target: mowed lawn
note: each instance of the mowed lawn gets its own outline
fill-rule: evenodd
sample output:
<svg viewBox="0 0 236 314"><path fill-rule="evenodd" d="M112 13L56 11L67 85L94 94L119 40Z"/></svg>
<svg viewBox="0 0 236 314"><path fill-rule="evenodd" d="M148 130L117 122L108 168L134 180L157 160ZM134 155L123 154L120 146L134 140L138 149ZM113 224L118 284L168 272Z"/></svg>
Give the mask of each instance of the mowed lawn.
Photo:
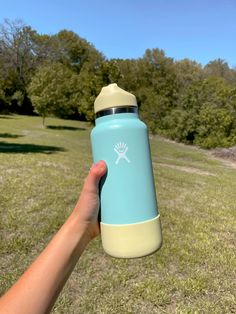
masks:
<svg viewBox="0 0 236 314"><path fill-rule="evenodd" d="M138 259L117 259L110 257L103 252L100 238L95 239L86 249L54 307L53 313L196 313L208 313L213 314L236 313L236 170L211 156L209 152L192 147L170 142L158 137L152 137L151 144L154 170L159 207L162 219L164 241L161 250L150 256ZM84 179L92 163L89 134L91 129L88 123L50 118L46 119L46 127L42 128L42 119L38 117L12 116L0 116L0 291L1 295L14 282L41 251L68 216L77 201Z"/></svg>

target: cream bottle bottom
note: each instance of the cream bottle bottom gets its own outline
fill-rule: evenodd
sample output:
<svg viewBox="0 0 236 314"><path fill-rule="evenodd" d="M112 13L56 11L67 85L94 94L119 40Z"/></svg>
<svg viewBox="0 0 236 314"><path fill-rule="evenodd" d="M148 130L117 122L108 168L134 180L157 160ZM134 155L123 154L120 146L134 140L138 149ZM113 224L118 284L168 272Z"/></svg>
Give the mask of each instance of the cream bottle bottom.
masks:
<svg viewBox="0 0 236 314"><path fill-rule="evenodd" d="M105 252L110 255L114 257L123 258L135 258L145 256L155 252L161 247L162 243L162 237L160 215L159 215L153 219L138 223L121 225L101 223L101 235L103 247Z"/></svg>

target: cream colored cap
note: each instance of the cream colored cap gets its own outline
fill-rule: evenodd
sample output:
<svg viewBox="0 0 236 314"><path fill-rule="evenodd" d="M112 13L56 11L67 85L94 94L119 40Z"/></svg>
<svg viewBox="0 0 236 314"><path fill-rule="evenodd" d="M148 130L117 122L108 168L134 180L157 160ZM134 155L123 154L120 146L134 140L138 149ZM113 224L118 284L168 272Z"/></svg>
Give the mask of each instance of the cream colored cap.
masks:
<svg viewBox="0 0 236 314"><path fill-rule="evenodd" d="M94 106L95 113L102 110L109 108L116 107L133 106L137 106L136 98L133 94L129 93L122 89L115 83L114 83L104 87L103 87L100 93L97 97L95 101Z"/></svg>

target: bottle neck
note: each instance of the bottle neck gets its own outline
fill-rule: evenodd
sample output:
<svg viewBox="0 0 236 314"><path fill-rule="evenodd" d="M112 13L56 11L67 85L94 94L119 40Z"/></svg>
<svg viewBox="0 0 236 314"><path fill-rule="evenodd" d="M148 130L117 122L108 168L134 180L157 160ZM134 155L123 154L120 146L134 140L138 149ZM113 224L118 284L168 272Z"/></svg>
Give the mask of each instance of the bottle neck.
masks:
<svg viewBox="0 0 236 314"><path fill-rule="evenodd" d="M102 117L110 115L112 115L124 113L133 113L138 114L138 110L137 106L128 106L124 107L114 107L105 109L97 112L96 115L96 119Z"/></svg>

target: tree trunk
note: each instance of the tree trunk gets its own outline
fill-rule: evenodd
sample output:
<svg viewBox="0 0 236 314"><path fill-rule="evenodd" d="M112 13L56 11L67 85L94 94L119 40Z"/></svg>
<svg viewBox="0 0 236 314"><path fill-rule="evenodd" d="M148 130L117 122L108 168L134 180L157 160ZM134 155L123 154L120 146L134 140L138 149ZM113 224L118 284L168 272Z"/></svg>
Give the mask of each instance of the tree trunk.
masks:
<svg viewBox="0 0 236 314"><path fill-rule="evenodd" d="M44 115L42 116L43 122L43 127L45 127L45 120L46 116Z"/></svg>

